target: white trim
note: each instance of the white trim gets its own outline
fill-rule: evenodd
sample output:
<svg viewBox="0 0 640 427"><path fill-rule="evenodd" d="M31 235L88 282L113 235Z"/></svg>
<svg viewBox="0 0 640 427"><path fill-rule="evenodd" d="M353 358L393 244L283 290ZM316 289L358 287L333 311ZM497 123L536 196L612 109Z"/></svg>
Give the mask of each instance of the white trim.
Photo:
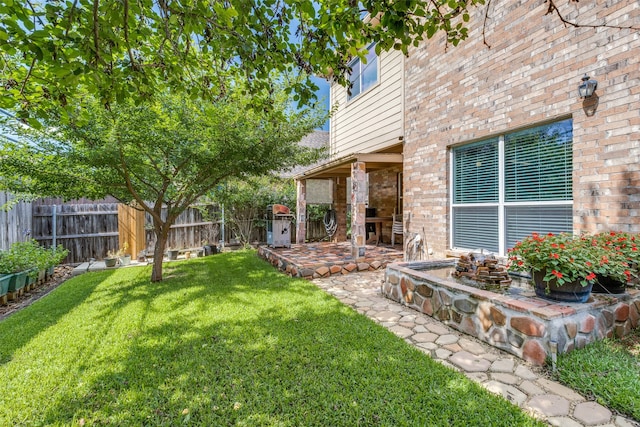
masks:
<svg viewBox="0 0 640 427"><path fill-rule="evenodd" d="M498 250L499 254L505 254L506 250L505 246L506 240L506 232L505 211L504 207L505 203L504 197L505 189L505 174L504 170L505 164L505 155L504 151L505 139L504 133L498 137L498 155L499 159L498 166L498 230Z"/></svg>
<svg viewBox="0 0 640 427"><path fill-rule="evenodd" d="M454 150L471 144L490 140L496 136L449 147L449 175L451 178L449 182L449 194L450 202L448 227L449 225L449 251L455 251L474 250L478 248L461 248L453 245L454 235L453 225L454 219L454 209L459 208L482 207L494 207L498 209L498 253L495 255L506 256L507 251L506 244L506 236L507 232L506 225L506 207L529 206L543 207L546 206L564 206L572 208L574 204L573 197L569 200L541 201L535 200L531 200L515 202L506 202L505 199L506 190L505 185L505 163L506 159L505 146L505 136L513 132L505 132L498 135L498 202L474 203L454 203L454 196L455 174L454 165L455 161ZM550 125L556 122L568 119L563 119L527 127L529 128Z"/></svg>

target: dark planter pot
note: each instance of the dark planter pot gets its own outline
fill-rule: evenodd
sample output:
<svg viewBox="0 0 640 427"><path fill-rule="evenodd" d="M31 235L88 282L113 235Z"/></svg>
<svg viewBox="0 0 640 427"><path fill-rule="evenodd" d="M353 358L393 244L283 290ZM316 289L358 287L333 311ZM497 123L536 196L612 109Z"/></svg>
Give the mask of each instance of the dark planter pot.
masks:
<svg viewBox="0 0 640 427"><path fill-rule="evenodd" d="M555 279L550 280L548 283L543 281L546 272L535 271L533 274L534 287L536 295L539 297L556 301L566 302L583 303L588 301L592 288L592 284L583 287L580 283L565 283L561 286L558 286Z"/></svg>
<svg viewBox="0 0 640 427"><path fill-rule="evenodd" d="M218 247L215 245L205 245L204 248L204 255L206 256L213 255L219 253Z"/></svg>
<svg viewBox="0 0 640 427"><path fill-rule="evenodd" d="M23 289L27 282L27 270L22 272L14 273L9 283L8 292L15 292Z"/></svg>
<svg viewBox="0 0 640 427"><path fill-rule="evenodd" d="M606 276L596 275L596 281L593 285L592 292L596 293L609 294L621 294L626 292L626 284L624 283Z"/></svg>
<svg viewBox="0 0 640 427"><path fill-rule="evenodd" d="M177 250L171 250L167 251L168 260L176 260L178 257L179 251Z"/></svg>
<svg viewBox="0 0 640 427"><path fill-rule="evenodd" d="M117 263L118 259L116 258L105 258L104 260L106 268L107 267L115 267Z"/></svg>

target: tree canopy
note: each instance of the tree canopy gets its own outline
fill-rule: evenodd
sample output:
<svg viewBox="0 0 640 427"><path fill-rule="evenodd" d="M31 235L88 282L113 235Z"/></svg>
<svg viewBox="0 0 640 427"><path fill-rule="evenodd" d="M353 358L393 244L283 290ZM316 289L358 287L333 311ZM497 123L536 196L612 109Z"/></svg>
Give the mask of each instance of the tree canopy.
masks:
<svg viewBox="0 0 640 427"><path fill-rule="evenodd" d="M330 75L343 84L347 83L348 62L364 47L377 41L377 50L395 48L407 51L408 46L441 31L446 32L449 41L454 44L468 35L463 23L469 18L468 9L485 0L438 0L427 2L412 0L396 2L337 0L188 0L66 0L22 1L8 0L0 4L0 66L3 70L0 94L0 108L12 109L22 117L44 115L52 104L62 108L74 105L79 95L89 92L105 106L129 98L140 100L168 87L199 97L214 99L227 93L232 80L228 77L238 72L246 79L253 94L268 94L273 84L272 71L282 75ZM290 89L296 93L296 100L307 101L313 96L316 85L308 78L304 80L291 80ZM375 19L362 19L367 14Z"/></svg>
<svg viewBox="0 0 640 427"><path fill-rule="evenodd" d="M154 270L152 280L160 280L162 255L170 227L180 213L199 198L229 179L266 175L316 160L320 152L297 145L301 138L326 120L326 113L314 110L293 111L288 106L288 97L282 91L268 110L250 109L252 98L242 95L237 91L213 102L188 99L164 93L138 105L132 101L116 102L106 110L98 99L87 103L86 110L62 122L52 118L45 122L45 129L31 129L14 124L14 131L24 136L18 142L4 141L0 146L0 187L16 193L37 194L43 196L63 196L67 198L113 196L123 202L133 204L151 214L157 239L154 258L159 264ZM163 206L167 207L167 216L160 215Z"/></svg>

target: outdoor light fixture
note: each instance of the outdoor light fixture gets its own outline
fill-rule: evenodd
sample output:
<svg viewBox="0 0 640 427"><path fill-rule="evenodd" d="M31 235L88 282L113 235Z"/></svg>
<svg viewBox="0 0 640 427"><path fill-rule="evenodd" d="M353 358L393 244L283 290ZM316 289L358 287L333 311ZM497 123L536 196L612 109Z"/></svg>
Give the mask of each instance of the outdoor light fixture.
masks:
<svg viewBox="0 0 640 427"><path fill-rule="evenodd" d="M597 87L597 81L592 79L586 74L582 78L582 82L578 88L580 98L588 98L592 96L594 92Z"/></svg>

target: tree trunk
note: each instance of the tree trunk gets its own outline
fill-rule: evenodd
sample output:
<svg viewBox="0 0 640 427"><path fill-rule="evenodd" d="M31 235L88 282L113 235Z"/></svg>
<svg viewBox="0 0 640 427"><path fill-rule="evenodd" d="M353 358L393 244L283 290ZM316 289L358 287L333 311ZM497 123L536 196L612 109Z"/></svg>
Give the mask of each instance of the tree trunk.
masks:
<svg viewBox="0 0 640 427"><path fill-rule="evenodd" d="M157 282L162 281L162 272L164 252L168 236L168 232L170 228L170 224L165 223L161 225L154 225L154 232L156 235L156 241L154 249L153 264L151 279L152 282Z"/></svg>

